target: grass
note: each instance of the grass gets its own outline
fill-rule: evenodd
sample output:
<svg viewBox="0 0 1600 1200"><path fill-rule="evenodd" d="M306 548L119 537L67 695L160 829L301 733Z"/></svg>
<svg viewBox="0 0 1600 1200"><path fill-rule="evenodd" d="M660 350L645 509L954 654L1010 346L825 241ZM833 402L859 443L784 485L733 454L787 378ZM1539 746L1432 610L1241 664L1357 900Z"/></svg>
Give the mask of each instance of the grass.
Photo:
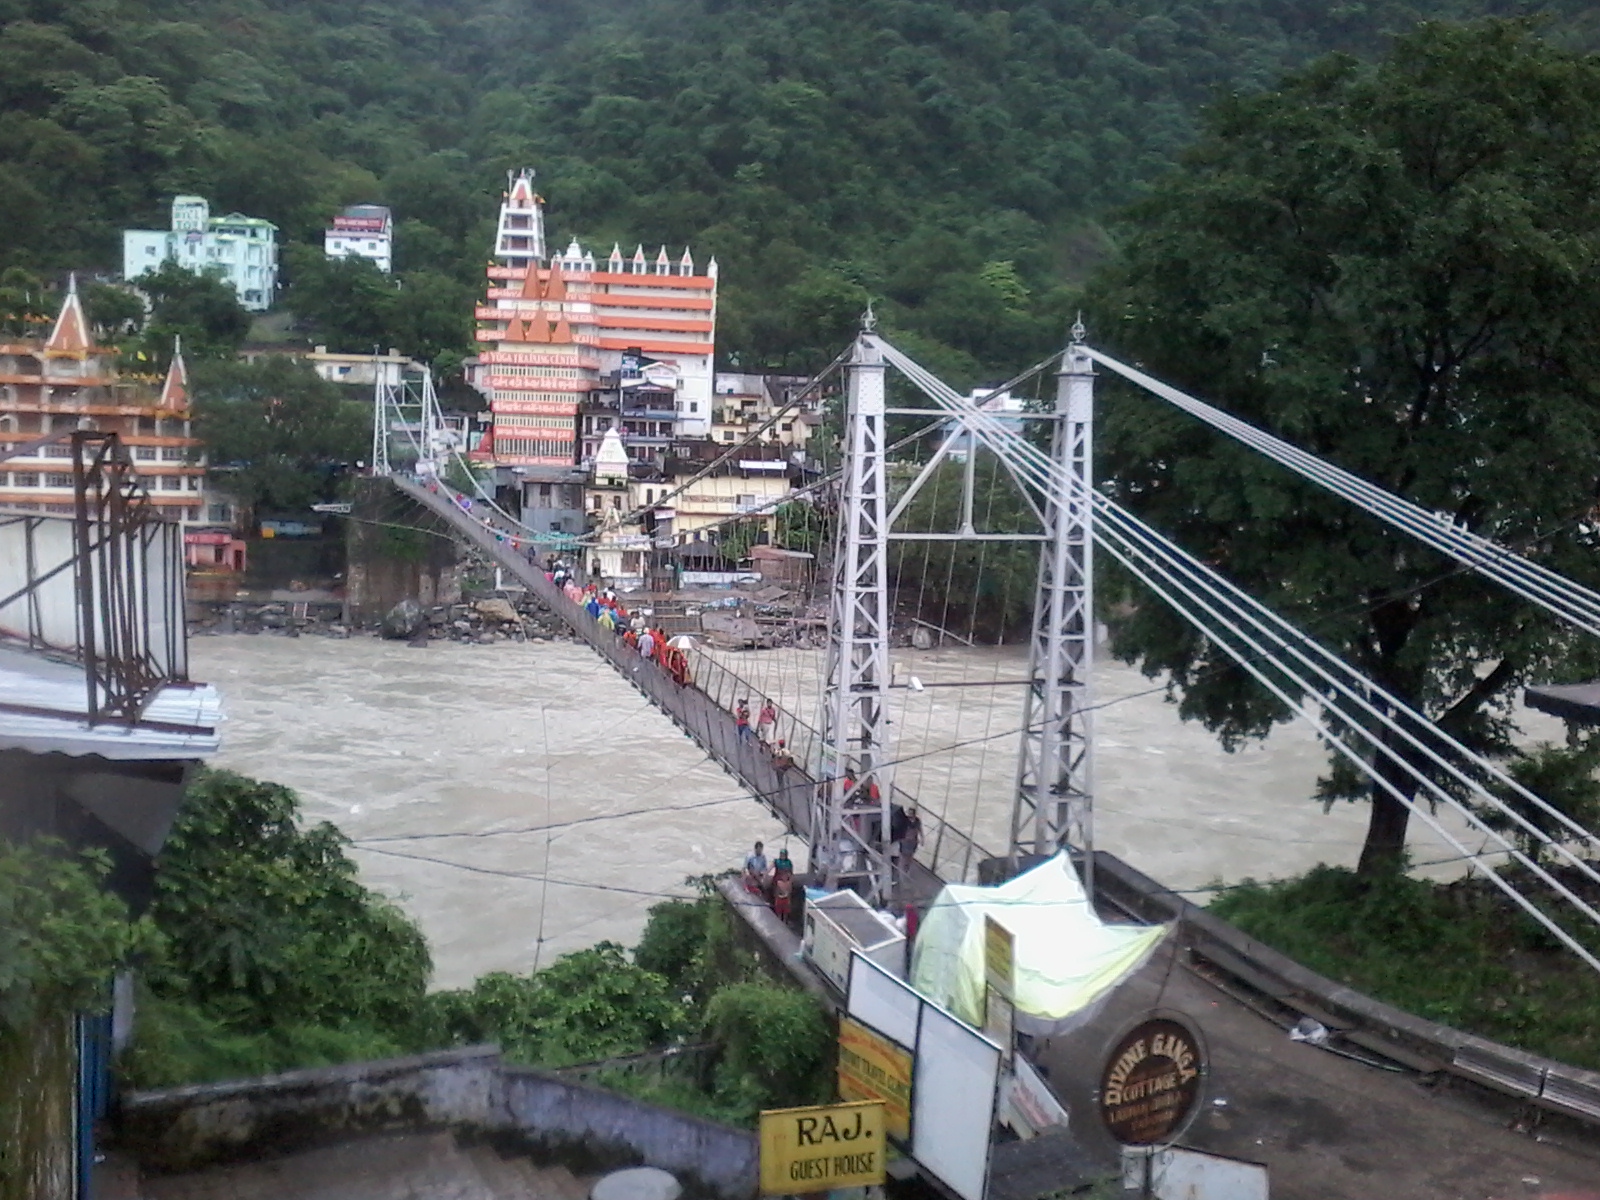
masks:
<svg viewBox="0 0 1600 1200"><path fill-rule="evenodd" d="M1301 877L1273 884L1246 883L1223 892L1210 904L1210 911L1313 970L1413 1014L1572 1065L1600 1070L1600 983L1593 971L1483 879L1467 879L1441 885L1404 876L1368 882L1347 870L1321 866ZM1591 929L1584 937L1599 947Z"/></svg>

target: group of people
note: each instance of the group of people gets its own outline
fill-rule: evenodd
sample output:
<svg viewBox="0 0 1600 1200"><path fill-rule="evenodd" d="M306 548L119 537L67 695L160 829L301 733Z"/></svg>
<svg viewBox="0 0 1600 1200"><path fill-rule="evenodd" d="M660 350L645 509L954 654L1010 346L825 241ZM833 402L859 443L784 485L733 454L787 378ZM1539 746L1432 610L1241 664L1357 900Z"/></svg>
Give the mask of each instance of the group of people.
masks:
<svg viewBox="0 0 1600 1200"><path fill-rule="evenodd" d="M781 848L776 859L769 866L762 842L757 841L751 854L746 857L742 881L746 889L766 901L780 919L787 921L790 915L793 890L793 865L786 848Z"/></svg>
<svg viewBox="0 0 1600 1200"><path fill-rule="evenodd" d="M645 660L653 661L669 674L680 687L690 686L691 680L688 656L682 648L674 645L663 629L649 626L643 614L629 612L613 589L594 584L580 585L572 568L558 559L547 564L546 577L562 591L566 598L585 612L600 628L614 634L627 647L635 651Z"/></svg>

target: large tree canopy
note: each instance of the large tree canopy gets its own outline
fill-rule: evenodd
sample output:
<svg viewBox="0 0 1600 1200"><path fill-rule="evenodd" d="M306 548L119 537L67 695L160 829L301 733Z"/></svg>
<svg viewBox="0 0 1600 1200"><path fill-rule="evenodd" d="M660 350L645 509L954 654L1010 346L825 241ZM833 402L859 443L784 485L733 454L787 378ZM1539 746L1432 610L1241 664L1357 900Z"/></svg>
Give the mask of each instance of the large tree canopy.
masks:
<svg viewBox="0 0 1600 1200"><path fill-rule="evenodd" d="M1559 52L1515 22L1419 27L1372 67L1338 55L1320 61L1273 92L1219 103L1184 164L1132 213L1120 262L1097 286L1093 308L1100 338L1158 375L1386 488L1591 585L1600 574L1587 515L1595 504L1600 445L1600 62ZM1468 743L1497 754L1511 753L1510 703L1520 680L1581 671L1594 650L1505 592L1153 399L1112 389L1100 448L1115 495ZM1165 606L1145 595L1118 630L1114 650L1151 673L1171 672L1185 713L1230 740L1261 735L1287 714ZM1377 788L1362 868L1374 872L1402 861L1409 812ZM1323 798L1363 794L1353 770L1336 768L1322 784Z"/></svg>

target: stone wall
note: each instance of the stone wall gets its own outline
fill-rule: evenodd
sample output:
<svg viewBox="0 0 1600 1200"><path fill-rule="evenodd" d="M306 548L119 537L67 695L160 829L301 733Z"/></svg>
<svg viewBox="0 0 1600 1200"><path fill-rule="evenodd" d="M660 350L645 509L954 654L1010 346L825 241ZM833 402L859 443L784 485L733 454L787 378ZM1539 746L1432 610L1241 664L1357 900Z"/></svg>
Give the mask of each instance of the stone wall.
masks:
<svg viewBox="0 0 1600 1200"><path fill-rule="evenodd" d="M123 1097L116 1135L117 1144L150 1172L190 1171L213 1163L251 1160L371 1133L397 1129L448 1128L522 1144L537 1153L589 1170L629 1165L649 1165L673 1172L698 1193L724 1200L746 1200L755 1190L758 1155L755 1135L532 1069L503 1065L497 1046L484 1046L230 1082L137 1093Z"/></svg>
<svg viewBox="0 0 1600 1200"><path fill-rule="evenodd" d="M457 603L461 600L462 574L459 548L453 535L436 517L397 492L385 480L363 481L352 503L352 512L346 521L347 541L346 595L352 620L358 624L374 623L399 602L410 597L426 608Z"/></svg>

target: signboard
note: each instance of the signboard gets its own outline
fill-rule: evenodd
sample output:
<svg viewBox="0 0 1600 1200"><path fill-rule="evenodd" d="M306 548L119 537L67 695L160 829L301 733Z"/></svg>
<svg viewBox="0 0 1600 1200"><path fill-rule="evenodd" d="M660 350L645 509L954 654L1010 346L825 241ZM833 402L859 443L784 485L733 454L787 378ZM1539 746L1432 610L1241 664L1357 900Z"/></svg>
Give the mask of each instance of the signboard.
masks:
<svg viewBox="0 0 1600 1200"><path fill-rule="evenodd" d="M986 983L1008 999L1013 996L1014 978L1014 939L1012 933L991 916L986 915L984 926L984 952Z"/></svg>
<svg viewBox="0 0 1600 1200"><path fill-rule="evenodd" d="M1014 1046L1015 1006L1009 998L992 985L985 988L986 1007L984 1031L999 1044L1009 1062Z"/></svg>
<svg viewBox="0 0 1600 1200"><path fill-rule="evenodd" d="M357 217L337 215L333 219L333 229L343 232L365 232L382 233L385 227L385 219L381 217Z"/></svg>
<svg viewBox="0 0 1600 1200"><path fill-rule="evenodd" d="M548 415L570 417L576 414L577 401L536 401L504 398L497 395L491 403L491 411L495 413Z"/></svg>
<svg viewBox="0 0 1600 1200"><path fill-rule="evenodd" d="M1263 1164L1187 1149L1169 1147L1155 1150L1127 1148L1123 1152L1123 1188L1125 1192L1136 1191L1152 1200L1269 1200L1269 1176L1267 1167Z"/></svg>
<svg viewBox="0 0 1600 1200"><path fill-rule="evenodd" d="M764 1111L760 1114L760 1174L762 1195L796 1195L854 1187L882 1185L885 1179L884 1104L876 1101Z"/></svg>
<svg viewBox="0 0 1600 1200"><path fill-rule="evenodd" d="M1198 1106L1205 1058L1198 1036L1182 1023L1169 1018L1155 1018L1139 1024L1116 1043L1108 1057L1100 1081L1098 1101L1103 1122L1113 1137L1124 1145L1143 1146L1162 1144L1173 1139Z"/></svg>
<svg viewBox="0 0 1600 1200"><path fill-rule="evenodd" d="M848 1101L880 1101L883 1105L887 1136L907 1144L911 1136L911 1107L913 1064L913 1053L847 1016L841 1015L838 1044L838 1086L841 1099Z"/></svg>

